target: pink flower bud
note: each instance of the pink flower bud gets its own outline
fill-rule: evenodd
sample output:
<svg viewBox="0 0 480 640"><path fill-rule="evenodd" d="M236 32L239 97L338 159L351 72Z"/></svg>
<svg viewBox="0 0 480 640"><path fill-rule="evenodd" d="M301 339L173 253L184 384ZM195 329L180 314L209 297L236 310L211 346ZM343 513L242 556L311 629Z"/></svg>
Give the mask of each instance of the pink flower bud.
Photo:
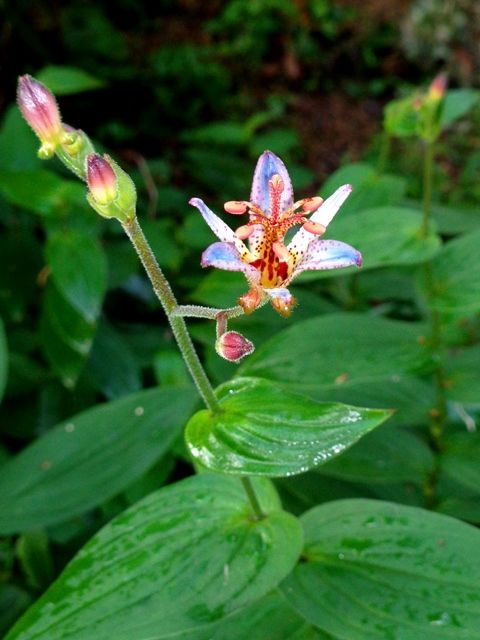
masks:
<svg viewBox="0 0 480 640"><path fill-rule="evenodd" d="M448 80L448 76L444 73L439 73L434 79L429 87L428 96L431 100L438 101L442 100L445 94L447 88Z"/></svg>
<svg viewBox="0 0 480 640"><path fill-rule="evenodd" d="M19 107L25 119L40 139L43 144L50 145L56 145L62 133L62 127L60 113L53 93L48 89L44 85L28 75L24 75L19 78L17 91L17 98Z"/></svg>
<svg viewBox="0 0 480 640"><path fill-rule="evenodd" d="M252 342L236 331L228 331L220 336L217 340L215 345L217 353L226 360L237 363L244 357L253 352L255 347Z"/></svg>
<svg viewBox="0 0 480 640"><path fill-rule="evenodd" d="M91 154L87 156L87 169L86 171L88 187L91 195L97 204L103 205L107 205L113 202L117 195L117 177L108 159L97 154Z"/></svg>

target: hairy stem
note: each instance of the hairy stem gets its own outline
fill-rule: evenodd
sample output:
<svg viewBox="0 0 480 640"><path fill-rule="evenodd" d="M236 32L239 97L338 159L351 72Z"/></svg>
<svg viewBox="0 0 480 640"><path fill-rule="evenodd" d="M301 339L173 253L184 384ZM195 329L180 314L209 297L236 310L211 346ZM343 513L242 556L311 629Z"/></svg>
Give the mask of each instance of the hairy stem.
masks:
<svg viewBox="0 0 480 640"><path fill-rule="evenodd" d="M207 407L213 413L219 413L221 410L213 389L195 350L182 315L182 310L186 312L185 315L194 315L194 317L213 317L209 315L197 315L188 312L201 312L202 307L182 307L178 305L176 299L168 281L164 275L136 218L135 216L129 222L122 225L133 245L143 265L155 292L163 307L180 350L195 384ZM256 519L259 520L265 517L249 477L242 477L241 481ZM225 310L212 310L217 314L226 313L228 317L234 317L244 312L240 306Z"/></svg>
<svg viewBox="0 0 480 640"><path fill-rule="evenodd" d="M174 314L174 310L178 307L175 297L169 283L165 277L135 216L131 221L122 225L127 235L131 241L139 257L152 284L155 293L160 301L165 312L180 350L194 382L207 407L214 413L218 413L220 408L213 389L195 350L183 318Z"/></svg>

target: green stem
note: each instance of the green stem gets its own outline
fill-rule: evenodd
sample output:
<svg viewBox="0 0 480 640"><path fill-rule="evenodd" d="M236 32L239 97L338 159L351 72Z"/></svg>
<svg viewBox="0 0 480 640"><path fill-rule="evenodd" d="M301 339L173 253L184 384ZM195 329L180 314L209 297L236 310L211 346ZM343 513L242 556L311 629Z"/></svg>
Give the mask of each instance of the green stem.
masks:
<svg viewBox="0 0 480 640"><path fill-rule="evenodd" d="M175 313L180 309L169 283L165 277L137 220L135 216L129 222L122 225L127 235L131 241L143 265L155 292L166 314L179 348L185 361L196 386L206 405L214 413L219 413L221 410L213 389L195 350L183 318ZM241 480L256 519L260 520L265 517L249 477L242 477ZM240 315L240 307L227 310L233 316Z"/></svg>
<svg viewBox="0 0 480 640"><path fill-rule="evenodd" d="M122 225L127 235L131 241L139 257L152 284L155 293L160 301L165 312L180 350L195 384L207 407L214 413L220 413L220 407L214 391L195 350L184 321L182 317L173 314L178 305L172 290L159 265L150 247L135 216L131 221Z"/></svg>
<svg viewBox="0 0 480 640"><path fill-rule="evenodd" d="M430 440L433 451L438 453L442 448L442 439L444 424L447 414L447 403L444 384L445 374L442 362L442 344L441 317L439 312L433 304L436 294L436 286L432 260L424 264L424 272L426 291L431 312L431 347L433 356L435 360L434 381L435 385L435 405L431 412L431 420L429 428ZM424 156L423 179L423 219L421 234L424 239L428 236L430 221L433 180L433 170L435 155L435 148L434 141L426 143ZM428 507L433 507L436 502L436 492L439 474L438 463L425 483L424 491Z"/></svg>
<svg viewBox="0 0 480 640"><path fill-rule="evenodd" d="M249 477L244 476L240 478L251 505L256 520L261 520L266 517L262 510L251 481Z"/></svg>
<svg viewBox="0 0 480 640"><path fill-rule="evenodd" d="M424 155L423 176L423 220L421 230L421 236L425 239L428 235L429 230L432 194L432 183L434 160L435 147L434 142L426 142L426 146Z"/></svg>

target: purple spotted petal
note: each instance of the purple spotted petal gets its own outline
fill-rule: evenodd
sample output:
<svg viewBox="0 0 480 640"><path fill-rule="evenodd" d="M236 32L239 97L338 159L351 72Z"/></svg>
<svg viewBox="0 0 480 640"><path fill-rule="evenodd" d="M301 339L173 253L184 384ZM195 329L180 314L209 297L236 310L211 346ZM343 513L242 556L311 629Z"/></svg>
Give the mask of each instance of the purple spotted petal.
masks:
<svg viewBox="0 0 480 640"><path fill-rule="evenodd" d="M349 196L352 190L352 186L347 184L338 188L330 197L326 199L316 212L309 219L327 227L338 211L341 206ZM302 228L293 236L288 249L297 256L300 262L307 249L308 246L316 236Z"/></svg>
<svg viewBox="0 0 480 640"><path fill-rule="evenodd" d="M261 274L257 269L241 259L240 253L232 243L222 242L218 242L209 246L202 254L201 263L201 267L215 267L223 270L243 272L251 283L257 283Z"/></svg>
<svg viewBox="0 0 480 640"><path fill-rule="evenodd" d="M260 157L257 163L254 174L251 192L250 201L255 204L268 215L271 213L270 207L269 180L276 174L280 175L284 183L284 190L281 197L281 210L282 212L289 208L293 203L293 190L290 178L287 170L282 160L270 151L265 151Z"/></svg>
<svg viewBox="0 0 480 640"><path fill-rule="evenodd" d="M349 245L340 241L332 240L324 240L318 239L310 242L309 246L303 259L296 267L293 273L292 277L296 277L301 272L307 270L327 270L351 266L355 265L360 267L362 263L362 258L361 253Z"/></svg>
<svg viewBox="0 0 480 640"><path fill-rule="evenodd" d="M235 242L236 237L232 229L227 225L215 214L209 209L201 199L192 197L188 203L197 208L200 212L205 221L216 236L223 242Z"/></svg>
<svg viewBox="0 0 480 640"><path fill-rule="evenodd" d="M264 293L268 295L272 300L278 299L288 305L291 304L294 299L290 291L286 288L265 288Z"/></svg>
<svg viewBox="0 0 480 640"><path fill-rule="evenodd" d="M330 197L326 199L316 212L310 217L310 220L321 224L326 228L338 211L341 206L349 196L352 190L352 186L349 183L338 188Z"/></svg>

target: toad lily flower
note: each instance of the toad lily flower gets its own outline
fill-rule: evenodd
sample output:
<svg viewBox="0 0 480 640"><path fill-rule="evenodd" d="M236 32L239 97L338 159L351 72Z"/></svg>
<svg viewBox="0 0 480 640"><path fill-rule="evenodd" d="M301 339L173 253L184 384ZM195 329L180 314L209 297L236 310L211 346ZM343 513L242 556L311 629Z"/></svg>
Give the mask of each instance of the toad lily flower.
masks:
<svg viewBox="0 0 480 640"><path fill-rule="evenodd" d="M232 215L249 214L249 221L233 231L198 198L192 198L189 203L198 208L204 219L220 241L209 246L203 253L201 263L203 267L211 266L225 270L243 272L250 284L250 290L237 301L248 314L268 300L281 315L289 316L296 302L287 288L292 279L305 270L326 270L356 265L361 267L362 257L356 249L340 241L319 239L351 191L351 185L344 185L325 201L318 197L312 197L294 202L291 181L284 163L273 152L265 151L258 160L254 174L250 201L228 201L224 206L226 212ZM288 245L284 244L285 234L296 225L303 225L292 238ZM248 238L248 247L244 242Z"/></svg>

